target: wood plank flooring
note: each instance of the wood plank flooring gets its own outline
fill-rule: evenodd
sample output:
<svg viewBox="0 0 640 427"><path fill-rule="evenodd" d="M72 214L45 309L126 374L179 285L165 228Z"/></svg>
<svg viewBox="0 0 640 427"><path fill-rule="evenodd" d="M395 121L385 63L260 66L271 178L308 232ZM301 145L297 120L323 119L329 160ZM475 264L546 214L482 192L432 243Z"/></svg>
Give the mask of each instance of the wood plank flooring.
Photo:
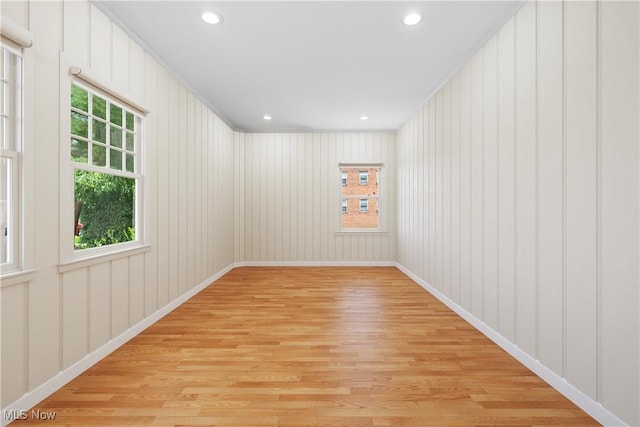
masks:
<svg viewBox="0 0 640 427"><path fill-rule="evenodd" d="M505 425L588 426L596 422L395 268L237 268L216 282L34 408L57 413L54 421L20 420L13 425L116 425L203 426L423 426Z"/></svg>

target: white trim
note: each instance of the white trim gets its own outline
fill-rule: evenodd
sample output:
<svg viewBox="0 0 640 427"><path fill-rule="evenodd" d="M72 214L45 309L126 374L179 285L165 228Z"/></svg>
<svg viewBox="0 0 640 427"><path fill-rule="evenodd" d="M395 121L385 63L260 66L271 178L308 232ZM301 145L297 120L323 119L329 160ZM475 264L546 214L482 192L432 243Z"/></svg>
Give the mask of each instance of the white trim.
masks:
<svg viewBox="0 0 640 427"><path fill-rule="evenodd" d="M21 26L4 16L2 16L1 21L0 28L0 32L2 36L10 40L15 43L22 48L27 48L33 46L33 37L31 33L27 30Z"/></svg>
<svg viewBox="0 0 640 427"><path fill-rule="evenodd" d="M94 252L89 256L72 260L58 264L58 273L62 273L82 268L85 268L97 264L106 262L147 252L151 250L151 245L147 244L142 245L138 244L132 247L122 247L118 248L114 246L128 244L129 242L126 243L101 247L102 248L110 248L110 251L98 253ZM98 248L85 249L88 251Z"/></svg>
<svg viewBox="0 0 640 427"><path fill-rule="evenodd" d="M219 272L206 279L198 285L180 296L124 332L74 364L68 368L60 372L55 376L6 407L1 411L28 410L61 388L75 378L156 322L189 299L233 269L235 265L231 264ZM0 427L8 424L4 417L0 417Z"/></svg>
<svg viewBox="0 0 640 427"><path fill-rule="evenodd" d="M538 376L596 420L606 426L626 426L627 424L596 401L585 394L562 377L545 366L541 362L530 355L479 319L413 273L407 268L396 262L395 266L414 281L478 330Z"/></svg>
<svg viewBox="0 0 640 427"><path fill-rule="evenodd" d="M71 66L69 69L69 75L78 79L102 91L111 97L123 103L129 107L135 110L143 116L148 114L149 110L125 96L114 91L108 84L104 83L96 77L94 77L90 71L84 70L77 66Z"/></svg>
<svg viewBox="0 0 640 427"><path fill-rule="evenodd" d="M396 266L395 261L299 261L292 260L288 261L242 261L233 263L234 268L243 267L389 267Z"/></svg>
<svg viewBox="0 0 640 427"><path fill-rule="evenodd" d="M0 288L4 288L12 286L19 284L23 284L32 281L37 271L36 269L30 269L26 270L20 270L3 273L0 277Z"/></svg>

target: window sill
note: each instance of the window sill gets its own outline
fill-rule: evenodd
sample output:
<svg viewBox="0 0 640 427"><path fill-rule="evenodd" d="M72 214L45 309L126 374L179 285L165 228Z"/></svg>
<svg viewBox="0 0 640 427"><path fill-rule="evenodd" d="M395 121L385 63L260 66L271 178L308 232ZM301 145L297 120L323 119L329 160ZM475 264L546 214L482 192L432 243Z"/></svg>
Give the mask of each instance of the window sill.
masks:
<svg viewBox="0 0 640 427"><path fill-rule="evenodd" d="M336 231L335 230L334 235L348 235L352 234L367 235L385 235L389 233L387 231L377 230L368 230L364 229L360 230L358 229L354 229L352 230L344 230Z"/></svg>
<svg viewBox="0 0 640 427"><path fill-rule="evenodd" d="M32 281L35 276L37 270L33 269L27 270L21 270L4 273L0 276L0 288L3 288Z"/></svg>
<svg viewBox="0 0 640 427"><path fill-rule="evenodd" d="M125 257L127 257L147 252L151 250L151 245L146 244L146 245L137 246L132 248L127 248L110 252L103 254L99 254L58 264L58 272L62 273L78 269L87 267L101 263L116 260Z"/></svg>

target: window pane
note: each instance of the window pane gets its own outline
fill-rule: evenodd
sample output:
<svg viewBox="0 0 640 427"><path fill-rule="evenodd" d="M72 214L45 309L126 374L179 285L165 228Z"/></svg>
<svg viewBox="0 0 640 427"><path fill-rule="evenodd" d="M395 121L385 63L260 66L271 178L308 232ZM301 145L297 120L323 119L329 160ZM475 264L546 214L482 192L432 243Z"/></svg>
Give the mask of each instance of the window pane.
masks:
<svg viewBox="0 0 640 427"><path fill-rule="evenodd" d="M4 264L12 262L11 251L11 216L10 218L11 210L11 159L7 158L1 158L0 169L0 241L0 263Z"/></svg>
<svg viewBox="0 0 640 427"><path fill-rule="evenodd" d="M132 113L128 112L126 114L126 129L133 131L134 129L134 116Z"/></svg>
<svg viewBox="0 0 640 427"><path fill-rule="evenodd" d="M134 136L132 133L128 132L126 134L126 150L129 151L134 151L135 146L134 143Z"/></svg>
<svg viewBox="0 0 640 427"><path fill-rule="evenodd" d="M122 148L122 130L119 128L114 126L110 126L110 145L120 148Z"/></svg>
<svg viewBox="0 0 640 427"><path fill-rule="evenodd" d="M364 171L360 171L362 172L359 172L359 177L360 185L367 185L368 183L368 172Z"/></svg>
<svg viewBox="0 0 640 427"><path fill-rule="evenodd" d="M72 161L84 163L88 163L88 145L87 141L76 139L71 139L71 157Z"/></svg>
<svg viewBox="0 0 640 427"><path fill-rule="evenodd" d="M74 213L75 227L74 248L79 250L135 240L135 179L94 172L75 170L74 179Z"/></svg>
<svg viewBox="0 0 640 427"><path fill-rule="evenodd" d="M134 172L134 155L130 154L126 154L126 171L129 172Z"/></svg>
<svg viewBox="0 0 640 427"><path fill-rule="evenodd" d="M71 114L71 133L75 135L87 138L88 136L88 117L79 113L72 111Z"/></svg>
<svg viewBox="0 0 640 427"><path fill-rule="evenodd" d="M98 141L104 143L106 143L106 124L103 122L94 119L93 122L92 130L93 134L93 140Z"/></svg>
<svg viewBox="0 0 640 427"><path fill-rule="evenodd" d="M72 84L71 93L71 106L78 109L83 111L88 112L88 94L86 90L82 88Z"/></svg>
<svg viewBox="0 0 640 427"><path fill-rule="evenodd" d="M110 151L110 168L118 170L122 170L122 152L118 150L112 149Z"/></svg>
<svg viewBox="0 0 640 427"><path fill-rule="evenodd" d="M110 108L110 122L118 125L122 126L122 113L123 115L122 108L121 108L111 103Z"/></svg>
<svg viewBox="0 0 640 427"><path fill-rule="evenodd" d="M378 204L379 190L377 179L379 167L371 167L364 169L361 167L340 167L341 177L341 187L340 191L343 198L341 208L341 229L379 229L379 219Z"/></svg>
<svg viewBox="0 0 640 427"><path fill-rule="evenodd" d="M106 100L95 95L92 96L93 102L93 109L92 111L93 115L101 118L106 120Z"/></svg>
<svg viewBox="0 0 640 427"><path fill-rule="evenodd" d="M95 166L106 166L106 147L95 144L92 144L92 164Z"/></svg>

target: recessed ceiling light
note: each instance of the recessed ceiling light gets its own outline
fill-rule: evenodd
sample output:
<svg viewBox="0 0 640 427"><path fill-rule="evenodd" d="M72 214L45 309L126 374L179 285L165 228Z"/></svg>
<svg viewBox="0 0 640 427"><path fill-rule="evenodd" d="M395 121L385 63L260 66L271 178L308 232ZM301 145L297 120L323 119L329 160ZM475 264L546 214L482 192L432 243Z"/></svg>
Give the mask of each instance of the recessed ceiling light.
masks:
<svg viewBox="0 0 640 427"><path fill-rule="evenodd" d="M417 13L412 13L407 15L404 19L404 21L405 25L412 26L418 24L422 19L421 15Z"/></svg>
<svg viewBox="0 0 640 427"><path fill-rule="evenodd" d="M265 115L262 117L263 119L268 121L272 119L273 118L269 115Z"/></svg>
<svg viewBox="0 0 640 427"><path fill-rule="evenodd" d="M205 22L209 24L217 24L222 22L222 17L219 15L215 13L210 12L206 12L201 15L201 16L204 22Z"/></svg>
<svg viewBox="0 0 640 427"><path fill-rule="evenodd" d="M364 115L360 117L360 120L364 121L368 120L368 116L364 116Z"/></svg>

